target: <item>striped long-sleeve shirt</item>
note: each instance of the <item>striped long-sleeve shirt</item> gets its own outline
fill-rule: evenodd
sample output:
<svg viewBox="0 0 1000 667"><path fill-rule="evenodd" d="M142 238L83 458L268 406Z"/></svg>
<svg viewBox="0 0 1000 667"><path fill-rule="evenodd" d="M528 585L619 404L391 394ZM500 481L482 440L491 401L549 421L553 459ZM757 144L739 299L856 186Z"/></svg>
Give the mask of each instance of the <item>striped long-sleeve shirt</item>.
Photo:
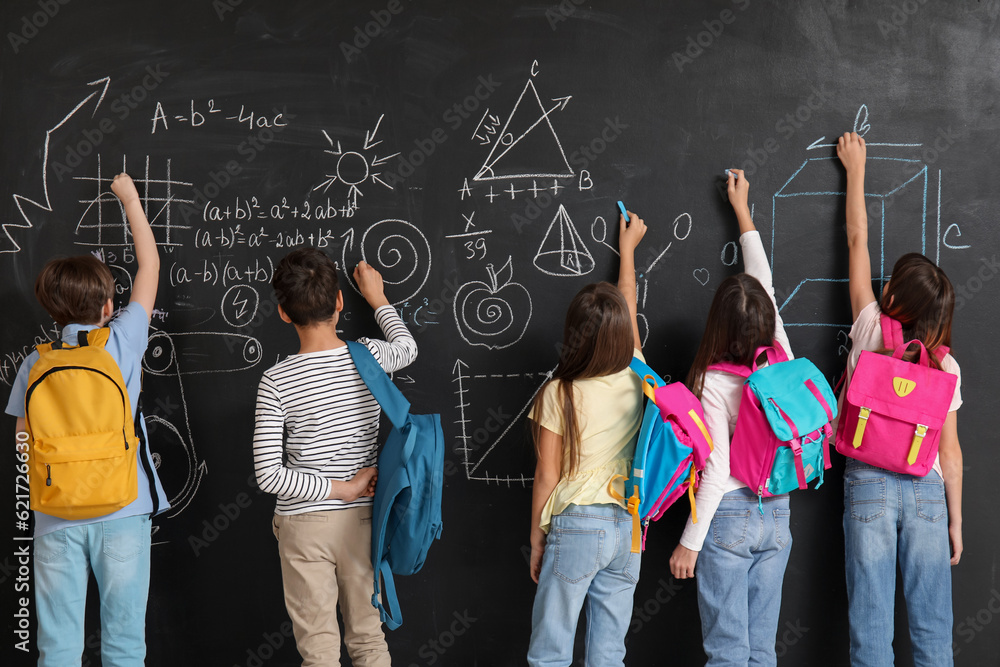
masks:
<svg viewBox="0 0 1000 667"><path fill-rule="evenodd" d="M349 481L363 467L373 465L376 459L380 407L359 376L346 345L333 349L290 356L266 371L259 385L256 408L253 453L257 483L263 491L277 495L276 513L286 515L359 506L372 503L372 499L363 497L351 502L327 499L331 489L330 480ZM392 306L383 306L374 313L387 341L359 338L385 370L391 372L405 367L417 357L416 343Z"/></svg>

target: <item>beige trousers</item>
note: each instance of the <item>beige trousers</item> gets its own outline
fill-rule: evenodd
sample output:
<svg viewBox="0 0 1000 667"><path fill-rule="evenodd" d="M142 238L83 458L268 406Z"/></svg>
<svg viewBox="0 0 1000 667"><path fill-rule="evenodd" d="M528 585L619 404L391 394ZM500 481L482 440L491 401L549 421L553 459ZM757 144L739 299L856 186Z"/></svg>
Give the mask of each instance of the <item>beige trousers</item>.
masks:
<svg viewBox="0 0 1000 667"><path fill-rule="evenodd" d="M291 619L298 650L303 659L302 667L340 667L341 639L337 614L338 602L344 623L344 642L354 667L390 667L390 658L378 612L371 604L374 574L370 556L371 545L372 506L274 516L273 529L278 542L286 609Z"/></svg>

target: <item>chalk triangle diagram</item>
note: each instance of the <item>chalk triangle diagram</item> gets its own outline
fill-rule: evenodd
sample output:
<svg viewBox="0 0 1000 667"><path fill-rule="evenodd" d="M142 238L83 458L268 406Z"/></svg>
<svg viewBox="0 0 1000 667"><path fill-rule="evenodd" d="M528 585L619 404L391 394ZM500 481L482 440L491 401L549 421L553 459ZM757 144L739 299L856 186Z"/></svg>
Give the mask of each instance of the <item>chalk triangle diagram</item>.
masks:
<svg viewBox="0 0 1000 667"><path fill-rule="evenodd" d="M534 259L534 266L544 273L555 276L580 276L590 273L595 267L595 260L583 241L564 206L560 205L555 217L550 225Z"/></svg>
<svg viewBox="0 0 1000 667"><path fill-rule="evenodd" d="M555 110L565 106L565 102L552 104L552 108L546 110L531 79L529 79L506 122L498 135L488 156L473 180L480 181L524 177L569 177L575 175L551 123L550 116Z"/></svg>

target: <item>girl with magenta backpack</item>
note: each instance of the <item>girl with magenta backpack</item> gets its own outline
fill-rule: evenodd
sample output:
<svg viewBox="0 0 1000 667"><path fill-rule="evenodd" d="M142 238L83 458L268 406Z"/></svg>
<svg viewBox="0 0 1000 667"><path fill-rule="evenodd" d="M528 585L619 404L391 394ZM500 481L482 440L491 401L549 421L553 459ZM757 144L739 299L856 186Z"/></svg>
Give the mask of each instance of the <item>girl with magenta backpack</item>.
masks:
<svg viewBox="0 0 1000 667"><path fill-rule="evenodd" d="M629 474L642 417L643 395L639 377L628 368L634 355L641 357L637 318L634 251L646 230L644 222L632 213L620 219L620 266L618 287L605 282L587 285L574 297L567 313L558 364L551 380L540 389L531 412L537 462L534 479L530 539L530 575L538 585L534 601L528 663L533 667L568 667L573 661L573 649L580 609L586 607L586 665L624 665L624 639L632 618L633 596L639 574L641 553L631 553L632 515L609 493L609 482L615 477Z"/></svg>
<svg viewBox="0 0 1000 667"><path fill-rule="evenodd" d="M742 396L744 377L709 367L722 362L754 368L760 347L780 346L791 359L790 345L776 306L768 261L748 208L749 185L741 169L729 169L728 192L739 226L745 271L722 281L711 304L703 338L685 383L700 398L714 449L706 464L696 496L697 524L690 518L669 563L675 579L693 578L697 566L699 611L708 666L777 665L775 646L783 578L791 547L789 494L761 497L730 473L730 445Z"/></svg>
<svg viewBox="0 0 1000 667"><path fill-rule="evenodd" d="M849 256L849 291L854 322L850 335L853 346L848 358L846 402L851 402L852 380L862 375L858 362L864 352L887 352L883 326L902 328L900 341L920 341L927 353L913 345L902 359L929 362L931 367L956 375L953 391L942 396L948 412L941 428L938 455L925 477L885 469L848 457L845 471L844 516L846 571L850 621L850 654L853 667L893 665L894 606L897 562L902 575L915 667L949 667L953 665L951 567L959 562L962 552L962 454L957 432L957 410L962 403L959 365L948 352L955 294L946 274L922 254L906 254L896 262L879 304L873 292L864 193L866 142L854 132L839 138L837 152L847 174L846 227ZM843 422L839 427L837 449L851 456L862 442L881 447L856 426L848 430ZM885 380L896 383L896 394L902 398L915 388L890 377ZM915 436L909 463L913 464L920 444ZM867 424L868 434L877 433L872 422ZM908 432L902 444L910 449Z"/></svg>

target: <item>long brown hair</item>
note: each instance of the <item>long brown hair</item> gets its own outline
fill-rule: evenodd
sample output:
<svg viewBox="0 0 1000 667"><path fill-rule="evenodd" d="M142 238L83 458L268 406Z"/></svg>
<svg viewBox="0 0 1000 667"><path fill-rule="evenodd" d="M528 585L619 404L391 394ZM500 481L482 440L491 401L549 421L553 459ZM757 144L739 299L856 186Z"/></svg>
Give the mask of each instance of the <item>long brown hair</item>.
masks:
<svg viewBox="0 0 1000 667"><path fill-rule="evenodd" d="M950 346L955 297L953 287L944 271L920 253L908 253L899 258L896 262L882 300L882 312L902 324L904 341L920 340L928 350L932 366L940 369L940 364L934 352L940 346ZM917 351L909 349L903 359L915 360Z"/></svg>
<svg viewBox="0 0 1000 667"><path fill-rule="evenodd" d="M566 317L562 342L558 347L559 361L550 382L559 381L559 396L563 419L563 443L564 461L568 457L568 470L562 470L565 475L573 475L577 470L580 457L580 427L574 400L573 381L612 374L628 367L632 359L634 346L631 319L626 301L618 287L606 282L588 285L579 291L570 304ZM534 414L540 414L547 382L535 397L533 408ZM532 421L532 430L537 449L541 427L537 421Z"/></svg>
<svg viewBox="0 0 1000 667"><path fill-rule="evenodd" d="M711 364L723 361L750 366L759 347L772 345L776 318L774 304L760 282L749 274L741 273L725 279L717 290L709 311L704 334L686 380L687 385L695 395L701 398L706 370Z"/></svg>

